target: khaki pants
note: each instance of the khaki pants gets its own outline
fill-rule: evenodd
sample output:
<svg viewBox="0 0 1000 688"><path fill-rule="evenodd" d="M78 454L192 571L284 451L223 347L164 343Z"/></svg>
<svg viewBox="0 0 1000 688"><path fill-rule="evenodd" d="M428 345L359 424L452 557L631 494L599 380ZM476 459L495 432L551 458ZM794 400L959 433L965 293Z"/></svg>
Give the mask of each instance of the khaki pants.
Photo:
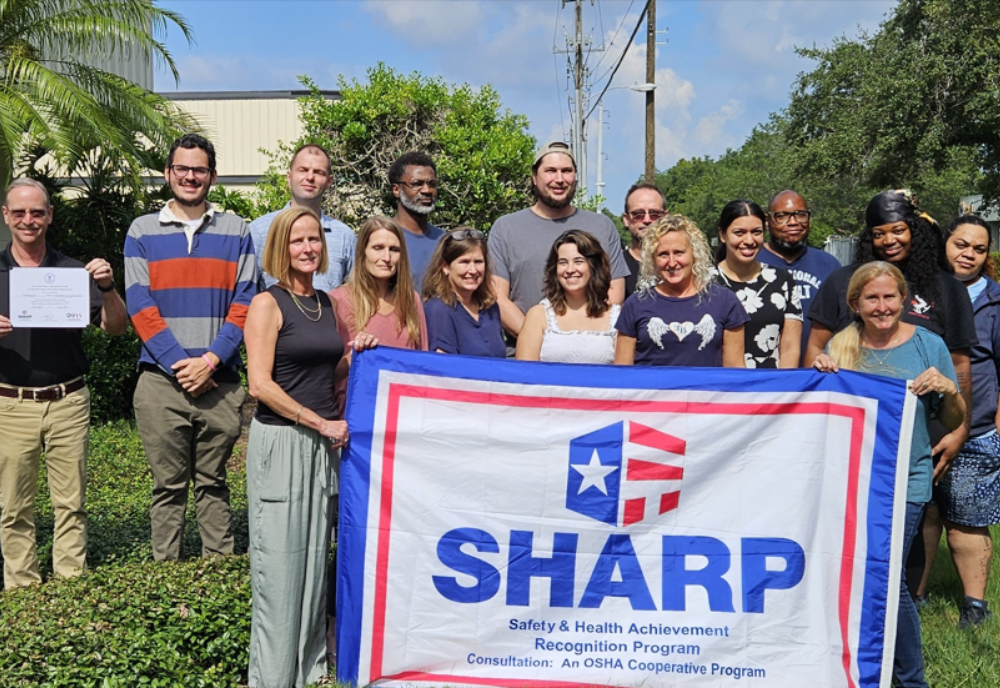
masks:
<svg viewBox="0 0 1000 688"><path fill-rule="evenodd" d="M67 577L79 575L85 567L87 535L87 522L84 507L90 412L90 394L86 387L59 400L42 402L4 398L0 398L0 541L3 550L5 588L9 589L41 582L36 549L34 513L40 454L44 449L50 495L54 516L53 568L56 576Z"/></svg>
<svg viewBox="0 0 1000 688"><path fill-rule="evenodd" d="M246 395L239 382L218 382L218 387L195 399L186 393L176 380L161 373L146 370L139 376L134 398L137 425L154 480L150 512L154 560L160 561L180 559L189 484L193 483L197 519L202 542L202 556L233 553L233 538L226 466L240 431L240 410Z"/></svg>

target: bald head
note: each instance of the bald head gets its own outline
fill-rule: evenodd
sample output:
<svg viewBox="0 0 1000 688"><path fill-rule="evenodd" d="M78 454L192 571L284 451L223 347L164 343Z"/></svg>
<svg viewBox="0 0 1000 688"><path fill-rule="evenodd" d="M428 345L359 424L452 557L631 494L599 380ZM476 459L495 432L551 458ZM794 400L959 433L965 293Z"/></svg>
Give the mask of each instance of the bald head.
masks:
<svg viewBox="0 0 1000 688"><path fill-rule="evenodd" d="M793 190L784 190L775 195L769 204L768 225L770 232L770 248L787 258L793 258L805 251L811 220L811 213L804 198Z"/></svg>
<svg viewBox="0 0 1000 688"><path fill-rule="evenodd" d="M791 199L798 200L803 208L807 207L805 200L800 194L792 190L783 190L776 194L771 200L769 204L769 212L774 212L777 205L781 204L785 201Z"/></svg>

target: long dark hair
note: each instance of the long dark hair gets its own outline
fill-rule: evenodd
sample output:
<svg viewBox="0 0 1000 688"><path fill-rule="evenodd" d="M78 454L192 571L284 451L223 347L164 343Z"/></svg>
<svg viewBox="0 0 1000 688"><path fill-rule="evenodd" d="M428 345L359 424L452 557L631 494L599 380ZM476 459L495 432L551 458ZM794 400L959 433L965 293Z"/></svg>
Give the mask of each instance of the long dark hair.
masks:
<svg viewBox="0 0 1000 688"><path fill-rule="evenodd" d="M563 316L566 312L566 301L564 291L557 278L558 253L561 246L568 244L575 245L580 254L588 261L590 268L590 278L587 284L587 315L591 318L601 317L609 308L608 297L611 280L611 275L608 256L599 242L594 236L582 230L571 229L559 236L553 244L546 263L544 277L544 296L548 298L557 314Z"/></svg>
<svg viewBox="0 0 1000 688"><path fill-rule="evenodd" d="M910 287L911 294L920 296L930 302L936 301L940 293L940 280L939 271L946 262L943 239L940 231L927 217L915 215L908 219L902 220L910 228L911 240L909 255L903 264L898 266ZM855 251L855 263L862 264L884 259L875 253L873 238L872 227L866 227L858 236Z"/></svg>
<svg viewBox="0 0 1000 688"><path fill-rule="evenodd" d="M726 204L721 212L717 227L718 234L724 234L732 223L739 218L752 216L761 220L763 228L767 226L767 218L765 213L759 205L752 201L744 199L737 199ZM726 244L720 238L720 243L715 252L715 263L720 263L726 258Z"/></svg>

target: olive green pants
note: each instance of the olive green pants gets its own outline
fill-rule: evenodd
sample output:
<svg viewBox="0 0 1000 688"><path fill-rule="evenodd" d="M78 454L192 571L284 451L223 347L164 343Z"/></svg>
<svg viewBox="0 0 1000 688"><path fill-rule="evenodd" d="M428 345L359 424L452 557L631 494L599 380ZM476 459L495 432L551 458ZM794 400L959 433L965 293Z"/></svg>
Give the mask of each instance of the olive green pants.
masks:
<svg viewBox="0 0 1000 688"><path fill-rule="evenodd" d="M254 420L251 425L247 457L247 480L251 575L253 604L248 677L250 688L295 688L314 683L327 672L325 633L326 629L327 563L333 515L331 506L338 487L335 469L336 455L329 442L315 431L298 426L270 426Z"/></svg>
<svg viewBox="0 0 1000 688"><path fill-rule="evenodd" d="M220 381L217 388L195 398L185 392L176 379L147 369L139 377L134 398L137 425L154 480L150 512L152 532L153 557L156 561L180 559L189 487L193 483L196 514L202 542L202 556L232 554L234 544L226 466L240 432L240 410L246 395L239 382Z"/></svg>

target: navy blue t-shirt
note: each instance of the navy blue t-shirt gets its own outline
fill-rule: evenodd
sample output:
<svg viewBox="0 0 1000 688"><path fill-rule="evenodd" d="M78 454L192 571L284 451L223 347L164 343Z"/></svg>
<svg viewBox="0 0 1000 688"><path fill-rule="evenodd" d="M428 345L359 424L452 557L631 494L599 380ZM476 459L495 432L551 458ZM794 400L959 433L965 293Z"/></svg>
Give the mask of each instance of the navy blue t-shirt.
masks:
<svg viewBox="0 0 1000 688"><path fill-rule="evenodd" d="M506 354L506 347L501 326L499 306L495 304L488 308L480 310L478 320L474 319L464 307L457 302L450 307L435 296L424 305L429 337L428 350L435 351L439 349L447 353L476 356L505 358Z"/></svg>
<svg viewBox="0 0 1000 688"><path fill-rule="evenodd" d="M759 252L757 258L762 263L788 270L792 275L796 284L796 292L799 298L803 314L808 315L811 304L822 284L833 272L841 267L839 261L832 255L822 250L809 247L791 263L764 247ZM804 357L812 322L806 317L803 321L802 332L801 355Z"/></svg>
<svg viewBox="0 0 1000 688"><path fill-rule="evenodd" d="M737 298L730 290L713 283L709 285L703 293L688 297L666 297L652 289L647 293L638 292L626 299L615 327L622 334L636 339L635 365L664 366L721 367L723 362L723 331L744 325L750 318Z"/></svg>
<svg viewBox="0 0 1000 688"><path fill-rule="evenodd" d="M408 260L415 290L419 294L422 289L422 281L429 262L439 240L446 232L441 228L428 224L426 234L416 234L404 228L402 232L406 246Z"/></svg>

